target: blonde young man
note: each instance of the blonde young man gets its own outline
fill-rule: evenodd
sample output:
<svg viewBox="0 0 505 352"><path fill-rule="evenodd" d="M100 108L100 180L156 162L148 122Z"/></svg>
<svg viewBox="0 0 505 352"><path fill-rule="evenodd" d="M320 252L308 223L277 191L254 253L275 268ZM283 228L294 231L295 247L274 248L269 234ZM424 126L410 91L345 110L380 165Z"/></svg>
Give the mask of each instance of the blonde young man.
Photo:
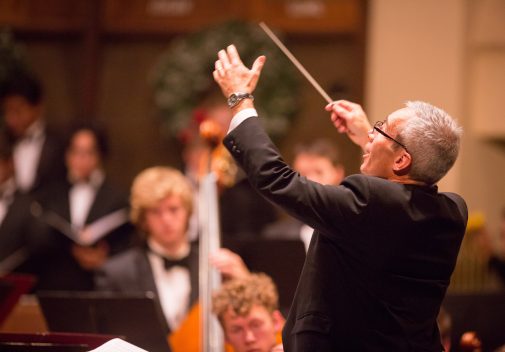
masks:
<svg viewBox="0 0 505 352"><path fill-rule="evenodd" d="M131 219L145 240L143 245L132 249L113 258L103 266L96 278L97 289L120 292L142 292L151 291L157 294L161 310L167 321L166 332L174 332L185 319L189 310L198 297L198 246L189 242L187 234L189 219L193 209L193 190L187 178L180 171L166 167L152 167L143 171L135 178L131 190ZM238 255L223 249L212 258L214 264L223 275L233 277L248 274L248 270Z"/></svg>
<svg viewBox="0 0 505 352"><path fill-rule="evenodd" d="M36 258L37 264L35 269L38 275L37 288L47 290L67 290L82 291L94 289L94 271L104 264L107 259L125 250L131 246L133 228L127 220L128 208L128 194L117 187L113 181L108 178L104 170L104 163L108 155L108 143L105 129L99 124L88 121L76 121L69 127L65 149L65 162L68 172L65 182L60 182L49 187L46 195L37 199L43 211L60 219L62 226L48 226L46 231L32 236L38 245ZM74 242L67 237L64 230L65 223L79 230L77 237L79 241ZM96 224L114 213L118 214L117 219L112 223L107 224L106 229L97 229ZM94 240L87 240L93 237L93 226L100 236Z"/></svg>
<svg viewBox="0 0 505 352"><path fill-rule="evenodd" d="M261 273L230 280L222 285L213 295L213 311L217 316L224 331L226 342L232 346L235 352L246 352L250 351L265 352L282 351L282 346L278 344L278 334L281 330L285 320L278 309L278 294L275 286L271 278Z"/></svg>

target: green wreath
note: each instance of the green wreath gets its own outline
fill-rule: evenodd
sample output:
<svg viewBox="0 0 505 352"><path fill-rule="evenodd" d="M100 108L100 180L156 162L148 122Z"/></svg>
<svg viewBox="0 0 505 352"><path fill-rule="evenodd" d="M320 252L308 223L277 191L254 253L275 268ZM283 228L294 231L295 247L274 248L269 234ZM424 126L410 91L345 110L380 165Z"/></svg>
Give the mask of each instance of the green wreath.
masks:
<svg viewBox="0 0 505 352"><path fill-rule="evenodd" d="M0 30L0 85L11 76L17 73L23 73L30 72L29 68L26 62L25 54L22 46L15 42L11 29L5 28Z"/></svg>
<svg viewBox="0 0 505 352"><path fill-rule="evenodd" d="M255 58L262 54L267 55L267 62L262 72L262 76L254 94L257 102L257 108L259 115L263 117L267 131L274 137L281 136L286 133L295 114L298 109L298 81L297 74L288 60L261 30L257 25L233 21L182 37L174 40L167 51L163 53L152 74L152 80L154 91L154 100L163 122L164 129L172 135L177 135L190 125L194 109L199 105L201 96L215 84L212 75L218 51L230 44L235 44L245 64L250 67Z"/></svg>

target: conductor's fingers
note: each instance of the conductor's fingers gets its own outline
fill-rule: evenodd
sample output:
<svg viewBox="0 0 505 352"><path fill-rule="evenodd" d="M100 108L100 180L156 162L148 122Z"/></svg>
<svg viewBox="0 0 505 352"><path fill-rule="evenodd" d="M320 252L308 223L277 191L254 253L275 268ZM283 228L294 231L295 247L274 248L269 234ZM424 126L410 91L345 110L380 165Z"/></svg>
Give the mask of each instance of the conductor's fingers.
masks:
<svg viewBox="0 0 505 352"><path fill-rule="evenodd" d="M235 46L232 44L227 47L227 53L231 64L234 65L240 65L244 66L243 62L242 62L237 50Z"/></svg>
<svg viewBox="0 0 505 352"><path fill-rule="evenodd" d="M345 119L349 119L353 117L357 112L361 110L361 108L356 103L356 108L349 109L346 107L339 104L334 105L334 112L338 114L340 118Z"/></svg>
<svg viewBox="0 0 505 352"><path fill-rule="evenodd" d="M215 71L214 71L217 75L219 77L223 77L225 74L225 69L224 71L223 66L220 60L217 60L215 63Z"/></svg>
<svg viewBox="0 0 505 352"><path fill-rule="evenodd" d="M227 52L224 50L220 50L218 53L219 61L221 61L221 63L224 69L228 69L231 65L230 61L229 60Z"/></svg>
<svg viewBox="0 0 505 352"><path fill-rule="evenodd" d="M343 133L348 131L347 127L343 122L343 121L339 119L339 120L333 122L334 127L336 128L338 132Z"/></svg>
<svg viewBox="0 0 505 352"><path fill-rule="evenodd" d="M254 62L251 69L252 73L256 80L258 79L263 67L266 60L266 56L262 55L258 57Z"/></svg>
<svg viewBox="0 0 505 352"><path fill-rule="evenodd" d="M349 111L357 109L361 109L361 106L358 104L345 100L340 100L335 102L335 105L342 107Z"/></svg>

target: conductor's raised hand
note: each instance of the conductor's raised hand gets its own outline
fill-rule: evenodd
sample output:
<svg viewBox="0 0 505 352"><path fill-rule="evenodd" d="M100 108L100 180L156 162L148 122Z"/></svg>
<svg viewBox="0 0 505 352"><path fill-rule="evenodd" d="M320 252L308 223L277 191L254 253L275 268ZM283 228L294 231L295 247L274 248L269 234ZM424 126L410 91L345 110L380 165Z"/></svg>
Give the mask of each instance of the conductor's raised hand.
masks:
<svg viewBox="0 0 505 352"><path fill-rule="evenodd" d="M215 69L213 72L213 77L220 87L225 97L228 98L234 92L252 93L256 87L261 71L266 60L266 56L259 56L254 62L251 69L250 69L244 65L234 45L229 45L226 50L220 50L218 54L218 59L215 63Z"/></svg>
<svg viewBox="0 0 505 352"><path fill-rule="evenodd" d="M331 112L331 121L340 133L346 133L353 142L364 149L365 146L368 141L368 134L372 127L369 122L365 113L360 105L346 100L339 100L328 104L325 108L325 110Z"/></svg>

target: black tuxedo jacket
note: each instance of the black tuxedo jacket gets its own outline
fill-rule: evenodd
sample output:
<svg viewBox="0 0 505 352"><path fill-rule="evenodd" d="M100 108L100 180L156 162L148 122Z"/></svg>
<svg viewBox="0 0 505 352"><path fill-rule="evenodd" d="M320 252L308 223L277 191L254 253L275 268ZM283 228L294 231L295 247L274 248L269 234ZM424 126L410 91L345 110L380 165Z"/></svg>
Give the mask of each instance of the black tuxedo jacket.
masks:
<svg viewBox="0 0 505 352"><path fill-rule="evenodd" d="M53 185L65 182L66 172L66 168L64 162L64 149L63 142L56 131L49 128L45 127L45 138L40 155L33 186L29 192L37 196L42 195L46 192L48 192L50 187Z"/></svg>
<svg viewBox="0 0 505 352"><path fill-rule="evenodd" d="M159 296L152 270L148 257L148 249L145 244L144 246L133 248L110 259L101 269L97 271L95 279L96 285L96 289L102 291L108 291L126 293L142 293L150 291ZM190 306L196 302L198 295L198 245L192 244L189 256L189 266L191 286ZM161 319L166 333L171 332L165 318ZM163 317L163 314L160 302L157 299L158 310ZM179 304L175 301L174 304Z"/></svg>
<svg viewBox="0 0 505 352"><path fill-rule="evenodd" d="M36 274L40 277L36 289L63 290L92 290L94 286L94 273L80 267L70 251L74 242L56 229L46 225L44 232L31 235L31 246L34 253L32 261L38 262ZM85 223L89 224L117 210L128 207L127 195L120 191L105 179L96 194ZM53 212L70 223L70 211L69 194L71 186L67 181L53 186L39 201L44 211ZM107 242L110 250L110 255L114 255L129 248L132 241L133 226L129 223L125 223L104 236L103 240Z"/></svg>
<svg viewBox="0 0 505 352"><path fill-rule="evenodd" d="M121 191L111 182L105 179L98 189L85 221L86 225L90 224L99 219L117 210L129 208L127 194ZM69 196L72 185L67 181L52 186L49 193L42 198L41 203L44 210L54 212L70 223L71 219L70 210L70 201ZM111 247L112 254L122 251L128 246L131 232L133 231L133 227L129 223L113 230L104 237Z"/></svg>
<svg viewBox="0 0 505 352"><path fill-rule="evenodd" d="M297 218L315 229L295 296L283 333L284 349L289 351L442 351L436 318L453 270L466 225L467 213L465 202L458 195L438 192L436 186L429 187L401 184L370 176L356 175L348 177L338 186L325 186L308 180L291 169L283 160L261 126L258 118L253 117L244 121L225 138L224 143L247 174L252 184L259 192Z"/></svg>
<svg viewBox="0 0 505 352"><path fill-rule="evenodd" d="M16 192L13 197L12 203L9 206L3 220L0 225L0 261L7 258L17 250L27 246L26 237L33 229L32 224L33 226L34 219L30 213L31 197L27 195Z"/></svg>

